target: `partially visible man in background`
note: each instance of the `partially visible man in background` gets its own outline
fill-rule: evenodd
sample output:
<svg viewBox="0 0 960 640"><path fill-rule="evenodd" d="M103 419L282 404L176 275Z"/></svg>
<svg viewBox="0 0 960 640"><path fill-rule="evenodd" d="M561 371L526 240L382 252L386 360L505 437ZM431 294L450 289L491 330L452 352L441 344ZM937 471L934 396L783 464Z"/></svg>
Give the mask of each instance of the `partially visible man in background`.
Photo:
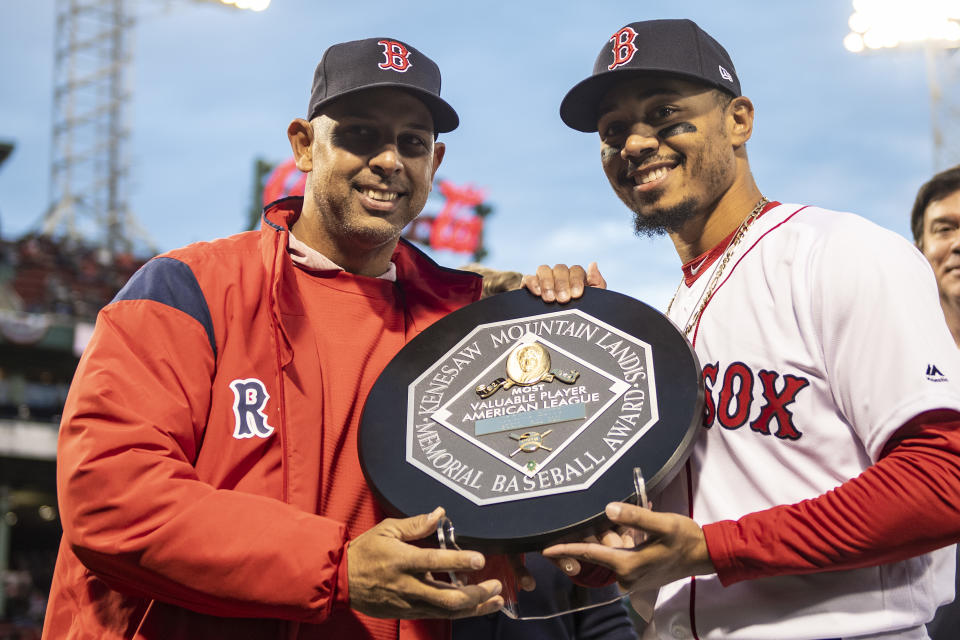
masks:
<svg viewBox="0 0 960 640"><path fill-rule="evenodd" d="M938 173L919 189L911 215L911 226L915 243L930 263L936 275L941 305L949 328L956 343L960 347L960 165Z"/></svg>
<svg viewBox="0 0 960 640"><path fill-rule="evenodd" d="M956 343L960 348L960 165L936 174L919 189L911 215L911 227L915 243L930 263L935 273L941 305L948 327ZM955 596L960 592L960 562L958 562L954 602L940 608L934 619L927 627L933 640L953 640L960 631L960 603Z"/></svg>

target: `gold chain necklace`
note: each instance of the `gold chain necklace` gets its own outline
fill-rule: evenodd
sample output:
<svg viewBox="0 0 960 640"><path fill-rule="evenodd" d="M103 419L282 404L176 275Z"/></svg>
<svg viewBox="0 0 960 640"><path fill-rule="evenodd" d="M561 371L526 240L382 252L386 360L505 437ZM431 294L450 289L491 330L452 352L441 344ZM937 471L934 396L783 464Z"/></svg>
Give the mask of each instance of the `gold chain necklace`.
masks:
<svg viewBox="0 0 960 640"><path fill-rule="evenodd" d="M708 285L698 300L697 306L687 322L683 330L685 337L689 338L691 331L696 325L701 315L709 301L719 281L721 276L735 249L746 233L748 229L760 214L769 201L766 197L762 197L750 213L741 223L725 251L718 265L715 269ZM679 285L667 308L668 316L684 282L684 277L682 277Z"/></svg>

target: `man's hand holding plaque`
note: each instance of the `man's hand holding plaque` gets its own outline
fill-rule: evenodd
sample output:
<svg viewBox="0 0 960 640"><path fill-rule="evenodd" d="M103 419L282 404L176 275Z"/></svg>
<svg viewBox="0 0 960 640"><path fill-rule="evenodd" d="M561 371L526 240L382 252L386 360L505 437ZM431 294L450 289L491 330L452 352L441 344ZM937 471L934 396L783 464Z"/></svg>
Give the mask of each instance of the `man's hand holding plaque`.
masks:
<svg viewBox="0 0 960 640"><path fill-rule="evenodd" d="M710 559L702 529L691 519L678 514L658 512L626 503L611 503L606 506L605 513L610 522L618 527L590 540L553 545L543 550L543 556L558 559L573 558L607 567L614 572L621 587L626 591L649 590L688 576L714 573L715 569Z"/></svg>
<svg viewBox="0 0 960 640"><path fill-rule="evenodd" d="M574 265L570 267L564 264L558 264L551 268L547 265L540 265L535 274L525 275L522 280L522 286L535 295L540 296L546 302L556 302L564 303L582 296L585 286L606 289L607 285L599 270L596 262L591 262L585 271L581 265Z"/></svg>
<svg viewBox="0 0 960 640"><path fill-rule="evenodd" d="M447 549L428 549L412 546L409 542L433 535L444 513L441 507L431 513L403 519L386 519L350 542L347 553L351 608L373 617L415 619L419 618L466 617L496 612L505 604L500 594L502 586L498 580L487 580L459 587L433 579L432 574L469 573L483 569L486 559L479 552Z"/></svg>

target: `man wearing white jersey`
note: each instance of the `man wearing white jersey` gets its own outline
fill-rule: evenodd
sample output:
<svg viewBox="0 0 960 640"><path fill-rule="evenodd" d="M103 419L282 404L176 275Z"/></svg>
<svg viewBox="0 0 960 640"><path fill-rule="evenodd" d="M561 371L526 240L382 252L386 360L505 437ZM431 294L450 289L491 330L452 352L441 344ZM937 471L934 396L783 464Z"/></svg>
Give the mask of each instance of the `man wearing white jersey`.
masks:
<svg viewBox="0 0 960 640"><path fill-rule="evenodd" d="M627 24L606 41L591 76L569 91L560 109L563 120L575 130L600 132L602 166L615 192L634 213L638 234L668 233L683 264L683 276L667 313L693 344L703 369L706 397L704 428L686 467L656 500L657 513L619 502L606 506L609 519L624 529L601 536L601 542L557 545L544 551L547 556L576 558L610 566L625 589L660 589L654 616L655 632L662 638L785 640L856 638L912 640L928 638L924 626L939 605L952 599L953 565L946 545L960 538L960 358L938 309L936 284L925 258L905 240L855 215L767 200L754 182L746 154L755 115L726 50L688 20L659 20ZM554 274L542 267L530 288L551 287ZM641 530L647 539L635 546Z"/></svg>

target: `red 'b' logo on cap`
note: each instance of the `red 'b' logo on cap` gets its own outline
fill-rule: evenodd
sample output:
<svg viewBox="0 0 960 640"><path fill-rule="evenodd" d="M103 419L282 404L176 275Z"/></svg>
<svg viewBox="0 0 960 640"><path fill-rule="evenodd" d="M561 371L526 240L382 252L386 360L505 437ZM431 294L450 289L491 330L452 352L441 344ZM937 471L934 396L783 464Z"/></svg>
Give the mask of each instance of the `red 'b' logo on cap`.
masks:
<svg viewBox="0 0 960 640"><path fill-rule="evenodd" d="M396 41L388 40L381 40L377 43L384 47L385 61L377 65L382 69L392 69L399 72L406 72L412 65L409 59L410 53L404 44Z"/></svg>
<svg viewBox="0 0 960 640"><path fill-rule="evenodd" d="M638 34L635 30L628 26L625 26L614 34L610 39L613 44L613 62L608 66L608 70L612 70L631 61L637 50L634 41Z"/></svg>

